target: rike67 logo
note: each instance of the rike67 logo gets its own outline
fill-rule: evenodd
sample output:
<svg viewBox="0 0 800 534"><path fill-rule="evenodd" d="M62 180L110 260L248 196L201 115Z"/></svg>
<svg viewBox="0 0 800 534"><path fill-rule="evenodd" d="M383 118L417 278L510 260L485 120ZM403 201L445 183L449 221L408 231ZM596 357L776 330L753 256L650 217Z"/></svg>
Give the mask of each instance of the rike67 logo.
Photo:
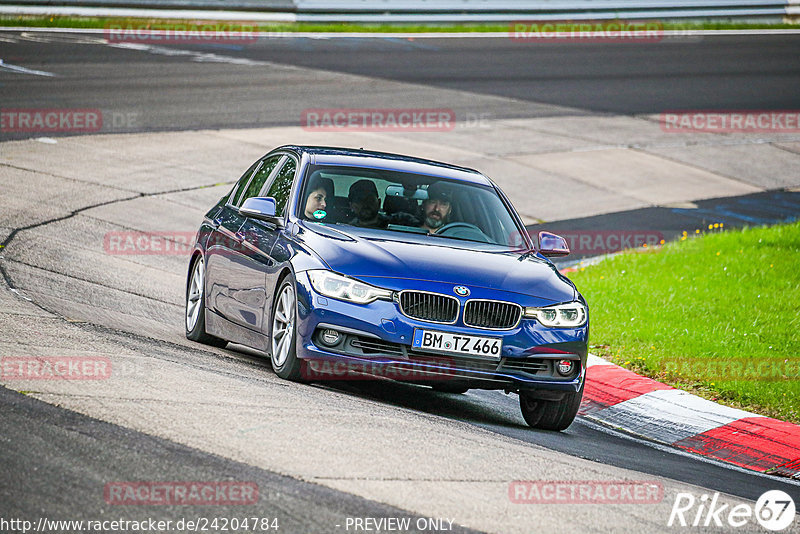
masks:
<svg viewBox="0 0 800 534"><path fill-rule="evenodd" d="M678 493L666 526L693 527L742 527L749 524L754 520L764 528L771 531L782 531L786 529L793 523L796 512L795 503L791 496L780 490L770 490L761 495L753 507L748 504L739 504L732 507L728 504L720 504L719 499L719 492L714 493L710 498L706 493L698 499L690 493Z"/></svg>

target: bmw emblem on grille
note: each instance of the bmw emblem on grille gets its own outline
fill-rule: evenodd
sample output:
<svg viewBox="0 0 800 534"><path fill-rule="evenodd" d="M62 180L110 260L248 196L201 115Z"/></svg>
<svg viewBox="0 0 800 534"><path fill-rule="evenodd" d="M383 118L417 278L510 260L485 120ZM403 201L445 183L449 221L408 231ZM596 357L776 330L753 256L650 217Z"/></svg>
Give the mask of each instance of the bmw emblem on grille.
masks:
<svg viewBox="0 0 800 534"><path fill-rule="evenodd" d="M463 286L454 286L453 290L458 296L465 297L469 295L470 295L470 291L467 287Z"/></svg>

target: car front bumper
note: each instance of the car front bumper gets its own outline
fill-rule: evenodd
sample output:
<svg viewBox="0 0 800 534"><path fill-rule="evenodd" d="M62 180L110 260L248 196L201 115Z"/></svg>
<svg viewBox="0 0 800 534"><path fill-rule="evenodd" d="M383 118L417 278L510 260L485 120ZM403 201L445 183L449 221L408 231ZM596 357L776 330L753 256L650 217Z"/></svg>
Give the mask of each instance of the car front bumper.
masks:
<svg viewBox="0 0 800 534"><path fill-rule="evenodd" d="M297 356L303 360L305 378L312 380L349 380L373 376L430 384L449 381L481 389L532 390L559 392L578 392L585 377L588 335L588 323L578 328L547 328L535 320L522 318L513 329L493 330L466 326L459 320L454 324L441 324L413 319L403 314L397 301L379 300L363 305L322 296L313 289L306 273L297 273L298 310L297 327ZM416 349L411 346L415 329L420 329L483 337L502 338L502 350L498 358L473 356ZM480 289L474 297L510 301L508 293ZM573 360L575 369L567 376L561 376L556 370L555 362L564 359ZM324 343L320 334L325 328L340 332L340 340L332 345ZM408 280L408 289L431 289L431 284Z"/></svg>

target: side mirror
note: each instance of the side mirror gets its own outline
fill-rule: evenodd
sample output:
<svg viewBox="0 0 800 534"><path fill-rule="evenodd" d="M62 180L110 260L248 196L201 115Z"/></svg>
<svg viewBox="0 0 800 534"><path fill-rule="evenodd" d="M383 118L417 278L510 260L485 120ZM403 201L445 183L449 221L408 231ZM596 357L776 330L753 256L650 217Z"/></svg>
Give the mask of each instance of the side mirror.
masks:
<svg viewBox="0 0 800 534"><path fill-rule="evenodd" d="M556 257L565 256L570 253L569 247L565 239L558 235L543 231L538 233L539 245L539 252L546 257Z"/></svg>
<svg viewBox="0 0 800 534"><path fill-rule="evenodd" d="M275 224L280 224L280 218L276 216L276 200L271 197L250 197L244 201L238 210L241 215L261 220Z"/></svg>

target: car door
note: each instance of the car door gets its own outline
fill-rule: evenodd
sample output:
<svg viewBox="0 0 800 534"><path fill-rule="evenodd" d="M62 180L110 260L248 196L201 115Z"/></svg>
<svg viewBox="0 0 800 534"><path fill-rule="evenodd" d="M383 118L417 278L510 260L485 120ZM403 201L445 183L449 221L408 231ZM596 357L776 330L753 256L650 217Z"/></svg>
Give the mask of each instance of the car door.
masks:
<svg viewBox="0 0 800 534"><path fill-rule="evenodd" d="M262 308L242 310L255 317L256 321L253 326L266 335L270 333L270 320L272 298L275 292L276 276L280 269L281 259L274 257L274 245L284 226L247 217L240 231L243 238L243 253L247 256L249 268L246 274L245 287L250 294L259 296L258 304ZM273 174L268 185L263 188L259 195L276 199L276 216L283 218L288 207L289 197L298 167L298 161L293 155L287 154Z"/></svg>
<svg viewBox="0 0 800 534"><path fill-rule="evenodd" d="M212 223L216 226L214 233L212 246L207 248L207 279L209 283L207 302L210 309L233 323L254 329L259 329L262 317L253 310L263 310L264 296L263 283L260 294L253 291L248 282L249 271L254 268L249 248L244 246L244 225L247 218L238 213L238 208L246 198L257 196L284 158L283 154L268 156L260 161L250 176L243 176L240 186L233 192L228 202L217 215Z"/></svg>

